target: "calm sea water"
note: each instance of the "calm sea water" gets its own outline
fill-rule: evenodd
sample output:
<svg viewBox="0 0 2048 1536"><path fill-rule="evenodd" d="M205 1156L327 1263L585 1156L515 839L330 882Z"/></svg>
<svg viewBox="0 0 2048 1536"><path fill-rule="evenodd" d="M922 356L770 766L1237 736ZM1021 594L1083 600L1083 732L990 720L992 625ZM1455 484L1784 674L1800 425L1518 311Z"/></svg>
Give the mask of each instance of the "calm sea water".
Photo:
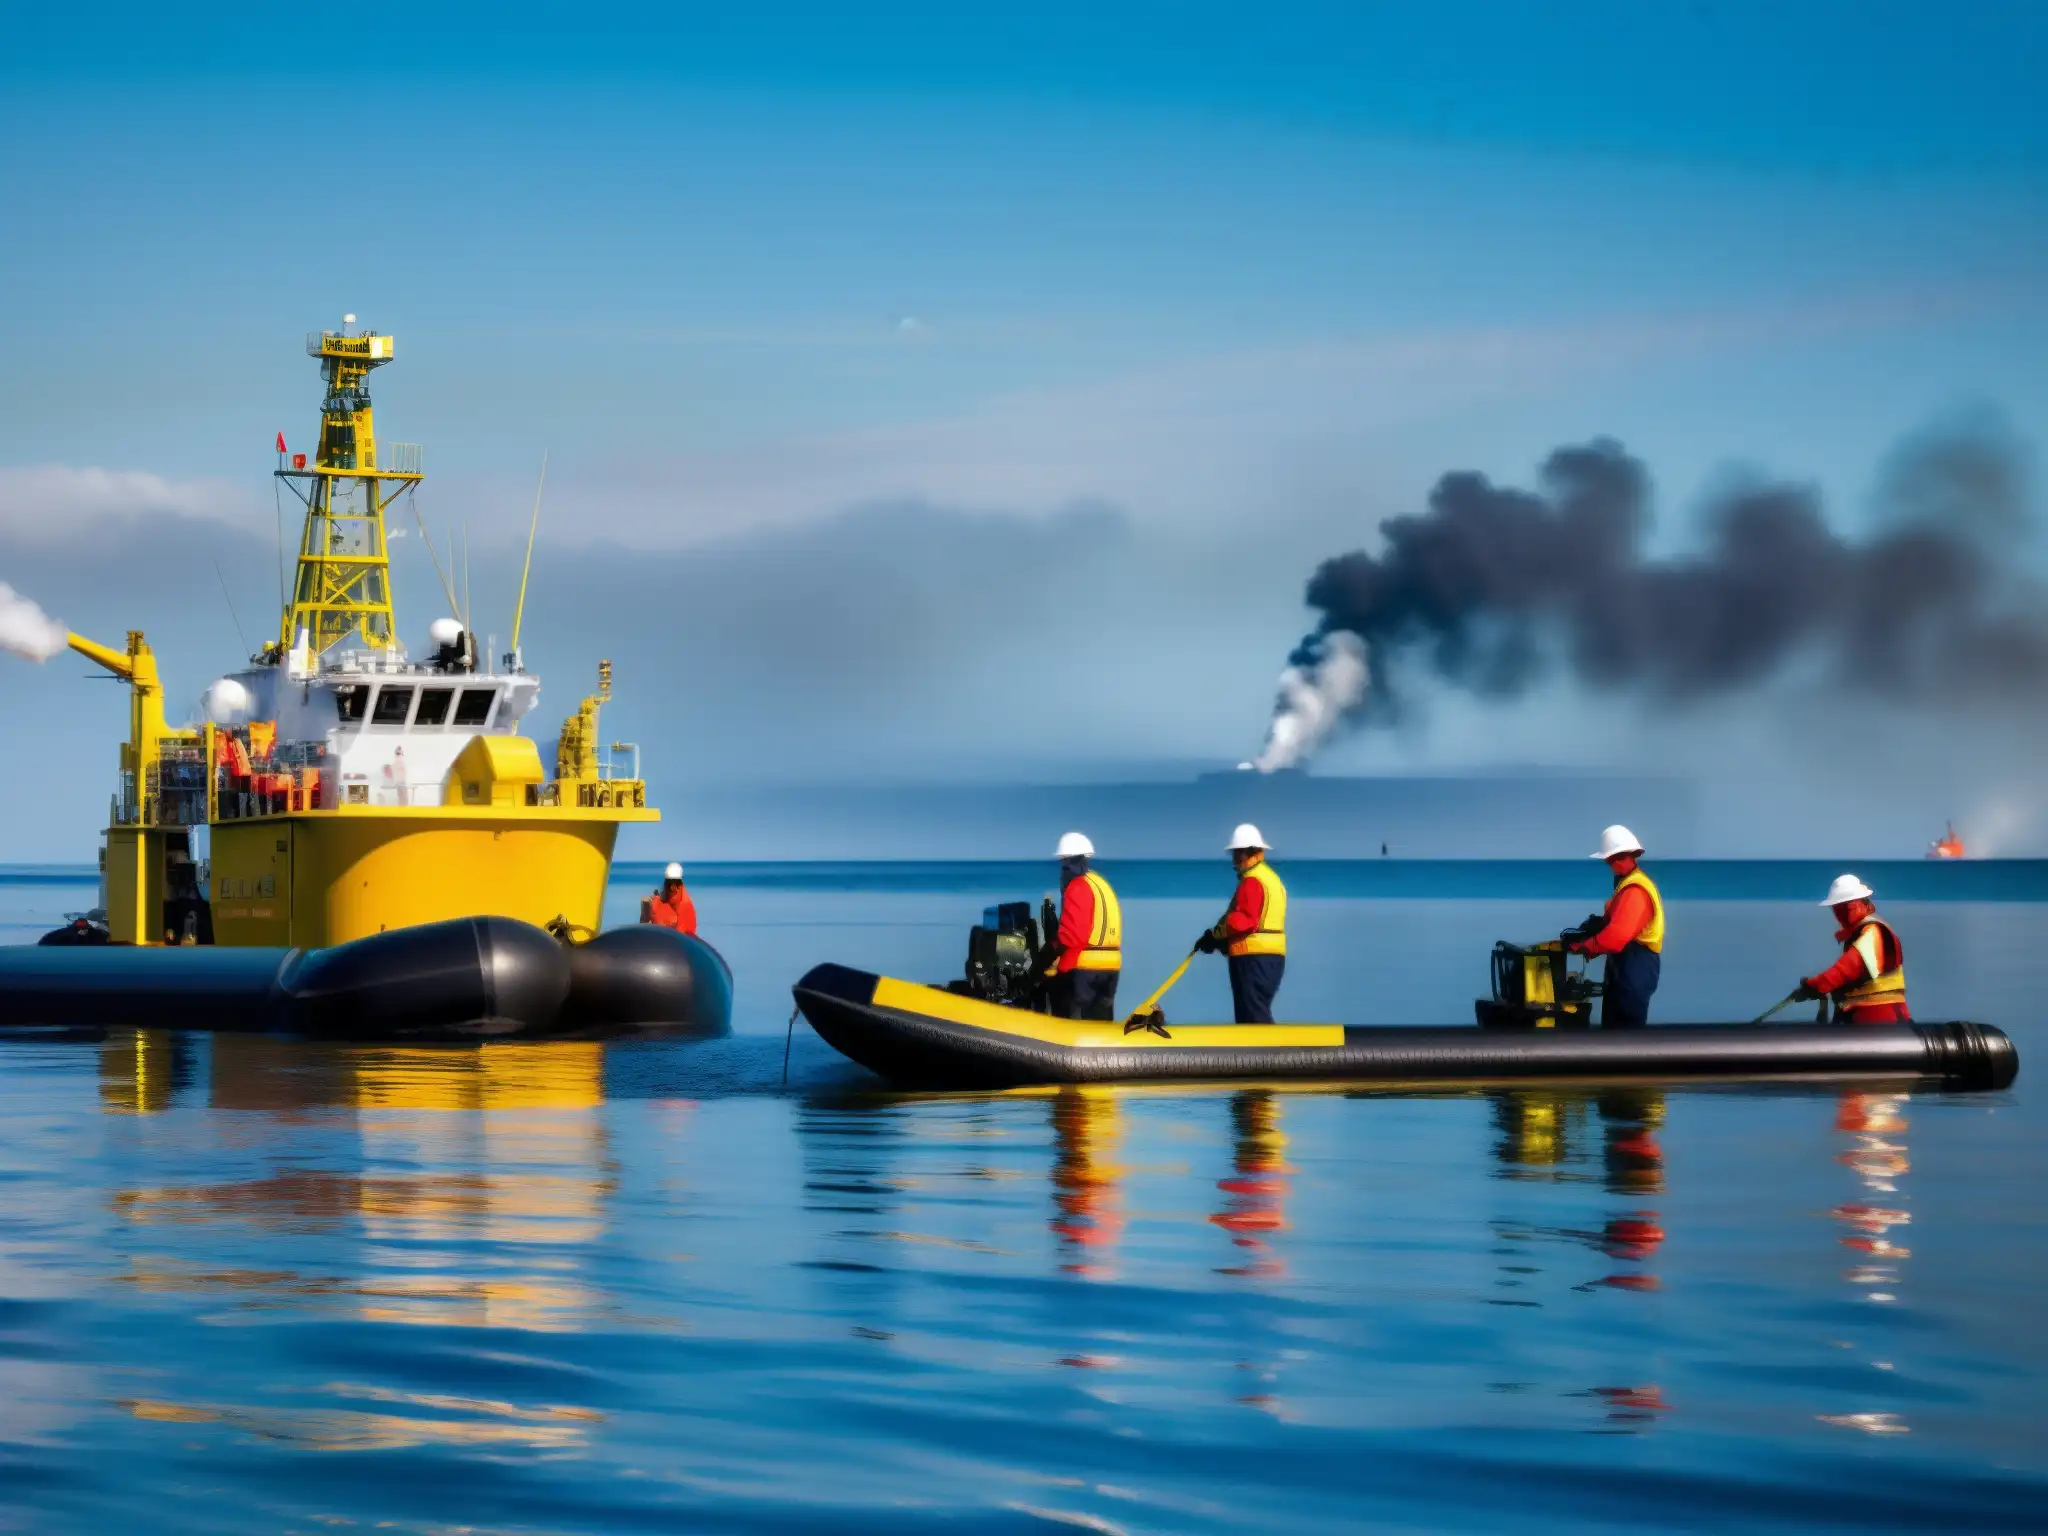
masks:
<svg viewBox="0 0 2048 1536"><path fill-rule="evenodd" d="M738 974L737 1037L704 1045L356 1049L118 1030L104 1040L0 1047L0 1529L199 1531L1009 1530L1446 1529L1833 1525L2016 1529L2048 1523L2048 1341L2040 1290L2048 1265L2048 1136L2037 971L2048 928L2040 866L1866 869L1906 938L1917 1011L1997 1021L2020 1043L2021 1081L1999 1096L1818 1091L1516 1092L1442 1095L1150 1090L890 1096L798 1027L782 1086L789 981L821 958L927 979L955 974L981 906L1041 892L1049 867L726 866L694 881L706 929ZM1581 917L1603 894L1597 866L1300 866L1285 1014L1366 1022L1464 1021L1494 938L1535 939ZM1832 955L1821 869L1734 865L1675 868L1661 1017L1747 1018ZM1125 871L1132 992L1164 974L1228 892L1220 864ZM92 898L75 872L0 872L0 941L24 941ZM1228 1006L1218 964L1168 999L1190 1021ZM624 870L612 916L628 917L645 872Z"/></svg>

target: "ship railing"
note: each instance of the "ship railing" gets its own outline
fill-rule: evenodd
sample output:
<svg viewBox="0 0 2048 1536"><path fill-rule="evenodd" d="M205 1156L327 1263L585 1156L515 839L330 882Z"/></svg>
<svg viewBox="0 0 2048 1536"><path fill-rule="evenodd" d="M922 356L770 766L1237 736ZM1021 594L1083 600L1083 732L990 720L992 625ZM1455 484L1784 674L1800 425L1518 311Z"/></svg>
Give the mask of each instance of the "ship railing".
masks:
<svg viewBox="0 0 2048 1536"><path fill-rule="evenodd" d="M113 824L127 826L193 826L206 821L206 771L203 755L197 747L164 747L159 762L147 765L138 784L135 774L123 772L120 792L113 805Z"/></svg>
<svg viewBox="0 0 2048 1536"><path fill-rule="evenodd" d="M555 807L568 806L599 809L644 809L646 805L646 788L644 780L604 777L593 780L559 779L528 787L526 801L530 807Z"/></svg>
<svg viewBox="0 0 2048 1536"><path fill-rule="evenodd" d="M376 462L381 471L396 474L422 474L423 450L421 444L378 439L375 446Z"/></svg>
<svg viewBox="0 0 2048 1536"><path fill-rule="evenodd" d="M291 771L267 771L260 769L246 776L235 776L223 768L217 772L215 801L218 818L224 822L324 808L324 795L320 774L310 769Z"/></svg>

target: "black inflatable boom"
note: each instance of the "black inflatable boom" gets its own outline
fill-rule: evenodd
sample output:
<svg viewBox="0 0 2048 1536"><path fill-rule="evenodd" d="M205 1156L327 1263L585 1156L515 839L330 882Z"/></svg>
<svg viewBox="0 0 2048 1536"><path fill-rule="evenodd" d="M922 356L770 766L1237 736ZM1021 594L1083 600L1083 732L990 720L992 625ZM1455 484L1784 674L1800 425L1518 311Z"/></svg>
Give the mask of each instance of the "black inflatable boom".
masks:
<svg viewBox="0 0 2048 1536"><path fill-rule="evenodd" d="M725 1035L730 1029L731 974L722 957L704 941L651 926L613 929L572 950L534 926L503 917L475 917L404 928L321 950L199 947L0 947L0 1025L122 1025L294 1034L360 1040L456 1040L511 1037L588 1038L628 1034Z"/></svg>
<svg viewBox="0 0 2048 1536"><path fill-rule="evenodd" d="M1961 1089L2003 1089L2017 1076L2017 1053L2007 1036L1995 1027L1971 1023L1865 1026L1690 1024L1627 1030L1499 1030L1465 1026L1407 1027L1168 1025L1166 1034L1124 1033L1122 1024L1069 1022L834 965L820 965L793 987L796 1002L821 1038L852 1060L900 1084L942 1087L999 1087L1089 1082L1191 1079L1356 1081L1362 1083L1492 1083L1550 1079L1603 1080L1930 1079Z"/></svg>

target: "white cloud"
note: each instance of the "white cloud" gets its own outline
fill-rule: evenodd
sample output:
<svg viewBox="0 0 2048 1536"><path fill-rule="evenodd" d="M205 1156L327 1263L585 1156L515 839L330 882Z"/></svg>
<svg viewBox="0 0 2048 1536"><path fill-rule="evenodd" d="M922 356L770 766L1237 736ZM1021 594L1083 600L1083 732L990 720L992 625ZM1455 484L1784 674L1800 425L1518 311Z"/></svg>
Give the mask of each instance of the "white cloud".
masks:
<svg viewBox="0 0 2048 1536"><path fill-rule="evenodd" d="M243 530L268 529L275 516L272 508L260 508L250 492L227 481L212 479L173 480L145 471L46 464L0 468L0 531L33 542L75 537L80 525L108 521L130 521L166 515L226 523Z"/></svg>

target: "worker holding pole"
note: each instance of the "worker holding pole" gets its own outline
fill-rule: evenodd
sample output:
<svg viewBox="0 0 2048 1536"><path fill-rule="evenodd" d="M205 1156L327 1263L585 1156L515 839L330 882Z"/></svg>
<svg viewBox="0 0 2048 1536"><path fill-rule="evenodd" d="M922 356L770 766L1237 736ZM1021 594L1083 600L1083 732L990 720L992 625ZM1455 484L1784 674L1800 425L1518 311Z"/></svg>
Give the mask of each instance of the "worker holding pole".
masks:
<svg viewBox="0 0 2048 1536"><path fill-rule="evenodd" d="M1280 878L1265 858L1269 847L1256 825L1239 824L1228 847L1239 880L1230 906L1221 919L1198 939L1196 949L1207 954L1222 948L1227 957L1236 1023L1274 1023L1272 1005L1285 970L1287 891Z"/></svg>
<svg viewBox="0 0 2048 1536"><path fill-rule="evenodd" d="M1904 980L1902 943L1890 925L1877 915L1872 889L1854 874L1845 873L1835 879L1821 905L1831 907L1838 926L1836 937L1843 945L1841 957L1827 970L1803 979L1792 1000L1813 1001L1823 997L1834 998L1837 1022L1852 1024L1911 1023Z"/></svg>

